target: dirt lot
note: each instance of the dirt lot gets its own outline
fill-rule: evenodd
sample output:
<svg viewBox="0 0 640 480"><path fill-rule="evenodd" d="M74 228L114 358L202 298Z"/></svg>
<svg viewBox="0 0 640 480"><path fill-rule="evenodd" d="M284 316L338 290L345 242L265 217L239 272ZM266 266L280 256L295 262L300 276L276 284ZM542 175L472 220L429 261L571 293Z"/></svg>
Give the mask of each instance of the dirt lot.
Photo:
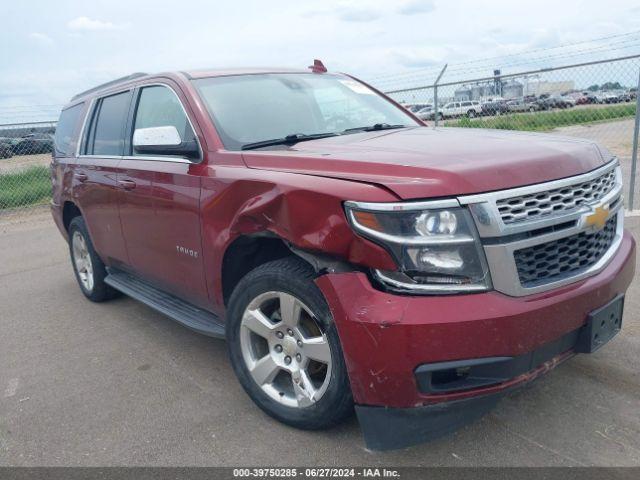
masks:
<svg viewBox="0 0 640 480"><path fill-rule="evenodd" d="M227 358L224 342L197 335L135 301L124 297L105 304L91 304L80 294L71 270L65 244L44 209L36 209L27 222L0 220L0 422L0 465L377 465L640 465L640 281L633 285L627 297L623 332L599 353L574 358L530 386L505 398L491 414L445 439L396 452L376 453L365 451L356 420L326 432L305 432L288 428L270 419L254 406L235 379ZM627 219L637 239L640 232L640 218Z"/></svg>
<svg viewBox="0 0 640 480"><path fill-rule="evenodd" d="M51 154L38 154L36 155L19 155L6 159L0 159L0 174L6 173L10 173L25 169L29 167L38 165L47 166L51 163Z"/></svg>

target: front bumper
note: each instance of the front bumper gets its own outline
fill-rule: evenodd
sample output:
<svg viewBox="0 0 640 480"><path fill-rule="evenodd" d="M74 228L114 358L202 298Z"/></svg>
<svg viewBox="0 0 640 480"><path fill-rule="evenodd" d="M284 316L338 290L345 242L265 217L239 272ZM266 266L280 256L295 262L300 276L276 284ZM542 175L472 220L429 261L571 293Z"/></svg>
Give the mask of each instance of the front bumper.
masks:
<svg viewBox="0 0 640 480"><path fill-rule="evenodd" d="M331 309L340 337L354 397L367 442L372 448L385 448L370 440L391 428L408 429L405 438L413 443L446 433L475 418L493 405L500 393L529 381L552 368L575 353L571 343L561 343L560 339L578 331L585 323L588 314L626 291L633 277L635 268L635 242L629 233L625 232L618 251L607 266L597 275L550 291L523 297L510 297L495 291L476 294L448 296L405 296L383 292L373 287L365 274L358 272L328 274L318 278L317 282ZM421 365L491 357L519 357L544 348L559 341L559 349L539 363L531 361L530 370L494 384L454 391L436 392L420 387L416 371ZM430 426L430 435L425 439L425 428L421 428L418 440L407 433L417 428L416 417L425 418ZM378 418L387 418L380 431L372 427Z"/></svg>

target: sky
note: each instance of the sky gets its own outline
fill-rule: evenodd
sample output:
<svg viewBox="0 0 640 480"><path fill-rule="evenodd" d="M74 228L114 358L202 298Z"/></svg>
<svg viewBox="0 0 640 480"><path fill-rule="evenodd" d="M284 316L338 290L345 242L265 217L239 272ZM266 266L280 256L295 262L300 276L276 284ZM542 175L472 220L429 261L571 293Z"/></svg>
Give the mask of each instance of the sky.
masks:
<svg viewBox="0 0 640 480"><path fill-rule="evenodd" d="M449 79L463 75L490 75L494 66L514 69L640 53L640 6L636 0L584 1L537 0L533 1L413 0L307 0L237 0L224 2L192 0L135 0L85 1L67 0L19 2L4 0L0 38L0 123L55 119L61 106L75 93L120 76L139 71L149 72L214 67L259 66L306 67L319 57L330 70L348 72L385 89L431 83L444 63L449 63Z"/></svg>

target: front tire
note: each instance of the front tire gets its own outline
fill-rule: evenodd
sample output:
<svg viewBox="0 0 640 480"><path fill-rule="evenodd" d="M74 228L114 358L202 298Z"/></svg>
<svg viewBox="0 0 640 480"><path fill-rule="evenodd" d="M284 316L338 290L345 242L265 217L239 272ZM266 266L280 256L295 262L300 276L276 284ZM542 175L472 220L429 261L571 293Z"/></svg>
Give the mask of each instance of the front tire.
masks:
<svg viewBox="0 0 640 480"><path fill-rule="evenodd" d="M226 325L229 354L233 368L242 386L255 403L270 416L292 427L313 430L327 428L340 422L352 413L353 403L347 372L336 328L324 297L313 281L314 272L308 264L295 256L267 263L254 269L239 282L230 298Z"/></svg>
<svg viewBox="0 0 640 480"><path fill-rule="evenodd" d="M106 267L96 252L91 241L84 219L80 216L71 219L69 230L69 247L72 265L78 283L83 294L90 300L94 302L102 302L118 296L118 292L105 283L104 279L107 275Z"/></svg>

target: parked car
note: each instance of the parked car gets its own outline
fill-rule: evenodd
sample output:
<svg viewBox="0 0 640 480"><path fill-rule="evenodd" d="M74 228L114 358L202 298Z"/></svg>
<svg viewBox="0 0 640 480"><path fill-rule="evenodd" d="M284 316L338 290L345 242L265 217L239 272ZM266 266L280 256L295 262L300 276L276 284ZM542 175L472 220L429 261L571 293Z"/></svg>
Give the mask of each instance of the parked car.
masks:
<svg viewBox="0 0 640 480"><path fill-rule="evenodd" d="M575 106L575 102L569 98L563 97L559 95L553 95L544 97L542 95L535 103L540 110L546 110L556 108L569 108Z"/></svg>
<svg viewBox="0 0 640 480"><path fill-rule="evenodd" d="M605 104L612 104L619 103L621 100L618 94L617 94L613 92L600 92L600 93L596 95L598 99L598 103Z"/></svg>
<svg viewBox="0 0 640 480"><path fill-rule="evenodd" d="M548 110L554 108L555 104L554 100L548 95L541 95L536 99L532 102L537 105L539 110Z"/></svg>
<svg viewBox="0 0 640 480"><path fill-rule="evenodd" d="M60 114L52 163L52 215L68 244L71 264L81 292L91 301L104 302L123 292L195 331L227 339L230 362L244 390L262 410L282 422L298 428L320 429L342 422L355 409L369 449L397 448L443 435L480 416L505 392L527 383L575 355L597 350L620 331L624 295L635 273L635 242L623 226L621 169L616 158L592 142L555 136L492 130L427 128L406 110L352 77L327 71L317 60L312 72L259 69L178 72L159 75L135 74L76 95ZM215 401L205 401L200 410L216 408ZM562 189L562 202L554 197Z"/></svg>
<svg viewBox="0 0 640 480"><path fill-rule="evenodd" d="M434 106L430 103L411 103L409 104L403 104L403 106L413 113L417 113L417 112L426 108L430 106Z"/></svg>
<svg viewBox="0 0 640 480"><path fill-rule="evenodd" d="M53 148L53 136L50 134L38 133L34 133L23 136L17 139L13 145L13 153L17 155L24 155L48 153L52 152Z"/></svg>
<svg viewBox="0 0 640 480"><path fill-rule="evenodd" d="M594 104L598 102L597 96L590 92L586 92L584 95L587 100L588 105L589 104Z"/></svg>
<svg viewBox="0 0 640 480"><path fill-rule="evenodd" d="M481 104L481 111L482 115L499 115L510 112L509 111L506 101L492 101L486 102Z"/></svg>
<svg viewBox="0 0 640 480"><path fill-rule="evenodd" d="M632 99L630 92L626 91L620 91L622 92L618 92L618 97L621 103L622 102L630 102Z"/></svg>
<svg viewBox="0 0 640 480"><path fill-rule="evenodd" d="M592 93L588 92L583 92L573 97L576 102L576 105L581 105L597 103L597 99Z"/></svg>
<svg viewBox="0 0 640 480"><path fill-rule="evenodd" d="M519 100L512 100L507 103L507 107L508 111L513 112L534 112L540 109L539 108L538 104L534 102L526 102L521 99Z"/></svg>
<svg viewBox="0 0 640 480"><path fill-rule="evenodd" d="M4 139L0 139L0 158L3 159L9 158L13 156L13 152L12 147L10 141Z"/></svg>
<svg viewBox="0 0 640 480"><path fill-rule="evenodd" d="M468 116L470 119L480 115L482 111L482 108L479 101L457 101L455 102L448 102L438 109L439 118L450 118L464 116ZM430 116L432 119L435 115L434 111Z"/></svg>
<svg viewBox="0 0 640 480"><path fill-rule="evenodd" d="M433 105L429 104L415 113L416 116L422 120L428 120L433 118Z"/></svg>
<svg viewBox="0 0 640 480"><path fill-rule="evenodd" d="M560 95L557 95L549 97L549 101L551 101L553 105L553 108L562 108L560 109L569 108L575 106L575 102L572 98Z"/></svg>

